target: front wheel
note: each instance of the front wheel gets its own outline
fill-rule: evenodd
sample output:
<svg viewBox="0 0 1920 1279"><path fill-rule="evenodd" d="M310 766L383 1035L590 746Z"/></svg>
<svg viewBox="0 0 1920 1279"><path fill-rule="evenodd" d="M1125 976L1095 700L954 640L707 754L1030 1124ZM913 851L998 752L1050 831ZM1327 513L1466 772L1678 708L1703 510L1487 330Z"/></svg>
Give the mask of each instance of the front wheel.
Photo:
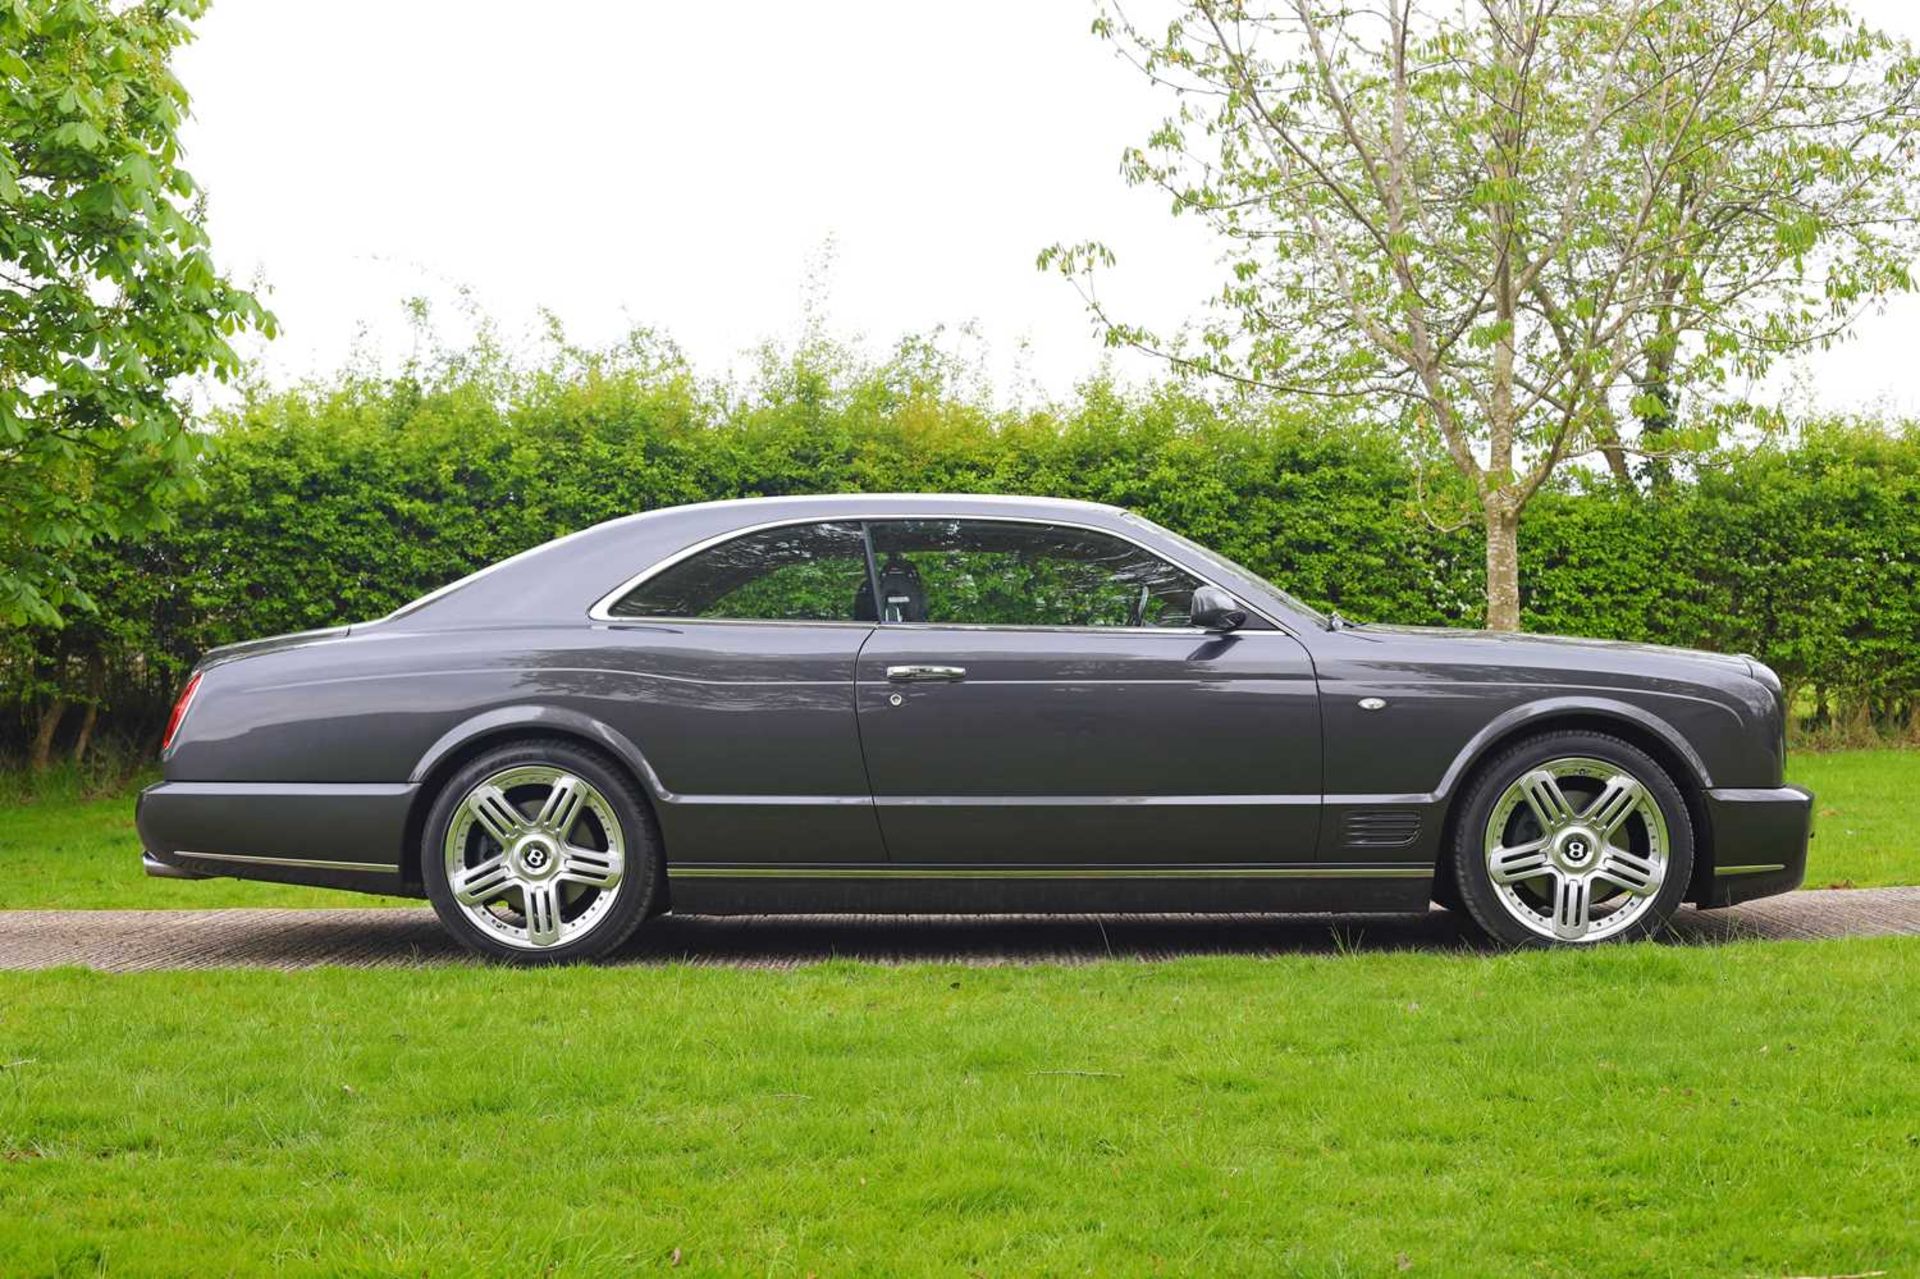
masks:
<svg viewBox="0 0 1920 1279"><path fill-rule="evenodd" d="M649 811L630 778L594 753L560 740L537 740L508 745L483 753L452 776L438 795L423 830L422 871L429 898L443 925L465 946L484 955L527 963L551 963L599 958L624 943L646 916L658 881L659 845Z"/></svg>
<svg viewBox="0 0 1920 1279"><path fill-rule="evenodd" d="M1508 748L1482 769L1465 795L1452 851L1454 886L1470 918L1494 940L1517 946L1576 945L1650 936L1664 926L1682 902L1693 866L1694 838L1686 803L1673 779L1648 755L1628 742L1602 733L1563 731L1540 734Z"/></svg>

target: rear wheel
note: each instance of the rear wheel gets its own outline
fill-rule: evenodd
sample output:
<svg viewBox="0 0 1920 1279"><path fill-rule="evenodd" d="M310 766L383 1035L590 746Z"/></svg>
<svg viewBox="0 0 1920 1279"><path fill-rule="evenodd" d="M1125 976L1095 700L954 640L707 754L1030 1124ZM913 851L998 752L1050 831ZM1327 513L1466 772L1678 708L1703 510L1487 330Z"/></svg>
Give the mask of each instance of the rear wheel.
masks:
<svg viewBox="0 0 1920 1279"><path fill-rule="evenodd" d="M1481 771L1465 796L1453 850L1453 885L1467 914L1488 936L1511 945L1577 945L1650 936L1664 926L1681 903L1692 871L1694 838L1686 803L1673 779L1647 754L1626 741L1601 733L1565 731L1531 737L1502 752Z"/></svg>
<svg viewBox="0 0 1920 1279"><path fill-rule="evenodd" d="M437 798L424 828L421 865L427 893L443 925L465 946L480 953L525 963L553 963L598 958L624 943L647 914L658 878L659 842L645 802L627 776L594 753L560 740L539 740L507 745L482 754L450 778Z"/></svg>

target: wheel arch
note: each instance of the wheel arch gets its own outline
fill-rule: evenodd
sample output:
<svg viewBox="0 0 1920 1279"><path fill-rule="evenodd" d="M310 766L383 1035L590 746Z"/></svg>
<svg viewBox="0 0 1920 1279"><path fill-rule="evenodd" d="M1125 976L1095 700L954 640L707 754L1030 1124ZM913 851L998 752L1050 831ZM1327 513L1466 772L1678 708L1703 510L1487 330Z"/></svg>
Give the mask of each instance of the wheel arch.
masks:
<svg viewBox="0 0 1920 1279"><path fill-rule="evenodd" d="M662 861L666 860L659 806L668 795L652 765L630 739L598 719L566 708L532 704L501 707L470 718L441 736L420 758L408 780L417 787L404 826L400 871L403 882L414 885L423 883L420 860L425 821L443 784L452 774L482 752L515 741L531 738L555 738L572 742L604 756L638 783L662 843Z"/></svg>
<svg viewBox="0 0 1920 1279"><path fill-rule="evenodd" d="M1694 860L1686 900L1695 901L1711 884L1713 876L1713 839L1704 795L1713 782L1706 763L1679 732L1643 708L1609 699L1564 698L1546 700L1514 708L1492 721L1469 741L1451 764L1437 792L1444 809L1436 880L1451 874L1461 803L1469 784L1484 764L1509 746L1525 738L1553 731L1593 731L1617 737L1644 751L1668 773L1682 794L1694 834Z"/></svg>

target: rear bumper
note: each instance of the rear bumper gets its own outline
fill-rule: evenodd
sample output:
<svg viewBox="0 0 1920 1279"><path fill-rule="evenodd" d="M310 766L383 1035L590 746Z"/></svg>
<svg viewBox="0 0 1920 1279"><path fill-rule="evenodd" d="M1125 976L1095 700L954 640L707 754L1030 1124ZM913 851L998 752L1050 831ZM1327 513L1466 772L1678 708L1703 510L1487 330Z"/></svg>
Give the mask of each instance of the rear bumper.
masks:
<svg viewBox="0 0 1920 1279"><path fill-rule="evenodd" d="M407 822L417 787L410 784L345 784L162 782L143 791L136 805L136 823L143 848L143 864L149 875L178 878L228 876L382 892L399 892Z"/></svg>
<svg viewBox="0 0 1920 1279"><path fill-rule="evenodd" d="M209 878L204 874L162 861L151 852L143 850L142 857L143 870L149 877L186 880L197 880Z"/></svg>
<svg viewBox="0 0 1920 1279"><path fill-rule="evenodd" d="M1813 793L1797 785L1767 789L1720 789L1707 791L1706 806L1712 838L1714 873L1699 897L1700 906L1718 907L1794 890L1803 883L1812 828Z"/></svg>

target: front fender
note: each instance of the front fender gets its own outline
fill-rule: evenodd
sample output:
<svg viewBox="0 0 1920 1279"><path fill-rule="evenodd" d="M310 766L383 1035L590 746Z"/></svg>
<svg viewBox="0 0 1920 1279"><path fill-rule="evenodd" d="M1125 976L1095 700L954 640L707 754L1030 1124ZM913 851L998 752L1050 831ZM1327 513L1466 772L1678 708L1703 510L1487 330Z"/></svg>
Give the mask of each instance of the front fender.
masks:
<svg viewBox="0 0 1920 1279"><path fill-rule="evenodd" d="M1436 799L1449 799L1475 766L1502 742L1528 726L1549 723L1556 719L1610 719L1642 730L1660 740L1687 768L1690 780L1702 790L1714 785L1707 764L1689 741L1661 718L1642 707L1615 699L1585 695L1565 695L1545 698L1506 709L1474 734L1455 756L1435 790Z"/></svg>

